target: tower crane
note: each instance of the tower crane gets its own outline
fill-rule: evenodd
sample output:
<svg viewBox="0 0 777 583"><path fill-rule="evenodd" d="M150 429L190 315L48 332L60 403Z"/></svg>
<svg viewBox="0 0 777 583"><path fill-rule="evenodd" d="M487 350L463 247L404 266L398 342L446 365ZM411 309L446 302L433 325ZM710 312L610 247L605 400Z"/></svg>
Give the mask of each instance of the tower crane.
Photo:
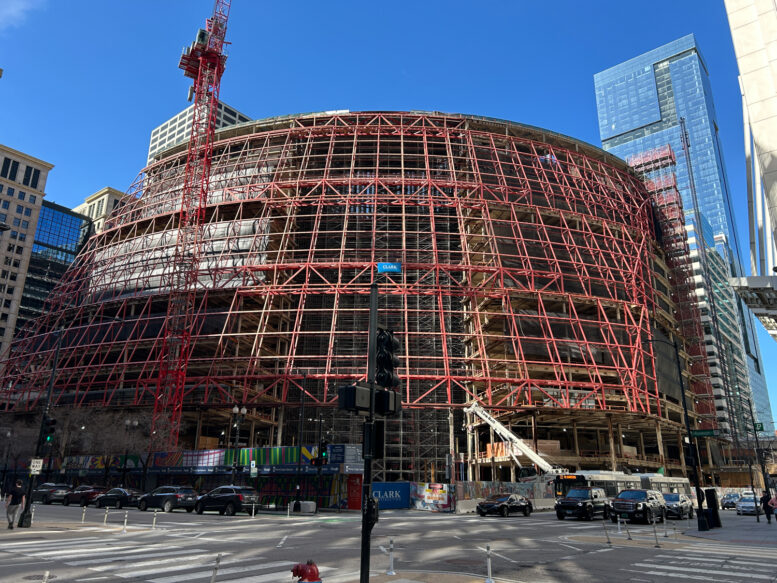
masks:
<svg viewBox="0 0 777 583"><path fill-rule="evenodd" d="M225 40L231 0L215 0L212 16L206 22L206 28L198 31L195 41L185 49L180 59L179 67L193 82L189 95L193 102L192 119L180 205L174 261L168 282L170 293L162 345L159 355L159 372L156 389L151 431L160 431L164 422L167 426L162 432L169 448L176 448L186 388L187 369L192 350L192 329L196 326L198 277L200 264L202 231L205 218L221 78L226 64Z"/></svg>

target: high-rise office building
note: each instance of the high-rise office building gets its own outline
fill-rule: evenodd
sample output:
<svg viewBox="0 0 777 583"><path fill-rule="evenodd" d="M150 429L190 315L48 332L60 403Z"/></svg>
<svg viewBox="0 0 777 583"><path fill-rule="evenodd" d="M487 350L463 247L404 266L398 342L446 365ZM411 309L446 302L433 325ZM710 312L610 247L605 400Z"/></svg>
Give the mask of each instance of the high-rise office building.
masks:
<svg viewBox="0 0 777 583"><path fill-rule="evenodd" d="M698 254L700 244L705 243L707 259L705 273L699 272L697 294L705 324L705 336L721 431L736 439L738 433L752 426L749 412L735 401L740 395L754 403L756 420L764 423L765 432L774 431L769 401L752 313L734 293L726 279L743 275L735 224L718 135L718 129L707 67L692 34L679 39L594 75L599 125L603 148L623 158L669 144L677 156L677 179L688 221L692 252ZM688 154L697 196L692 196L690 177L683 146L681 119L684 119L690 146ZM701 225L696 224L695 205L701 218ZM731 314L736 315L736 328L731 327ZM707 292L710 288L716 291L711 299Z"/></svg>
<svg viewBox="0 0 777 583"><path fill-rule="evenodd" d="M0 310L0 354L5 353L13 337L22 298L22 291L32 252L34 232L43 199L47 176L53 165L11 148L0 145L0 224L6 230L0 230Z"/></svg>
<svg viewBox="0 0 777 583"><path fill-rule="evenodd" d="M98 233L102 231L106 220L114 210L123 206L132 198L120 191L110 187L105 187L86 198L84 202L73 209L73 212L89 217L93 223L94 231Z"/></svg>
<svg viewBox="0 0 777 583"><path fill-rule="evenodd" d="M42 314L45 300L60 280L92 232L92 223L89 218L57 204L44 200L40 210L31 253L25 278L15 327L17 334L26 323Z"/></svg>
<svg viewBox="0 0 777 583"><path fill-rule="evenodd" d="M191 126L194 106L191 105L156 128L151 132L147 163L150 164L157 153L188 140L191 133ZM249 117L237 111L220 101L217 110L216 128L221 129L228 126L251 121Z"/></svg>

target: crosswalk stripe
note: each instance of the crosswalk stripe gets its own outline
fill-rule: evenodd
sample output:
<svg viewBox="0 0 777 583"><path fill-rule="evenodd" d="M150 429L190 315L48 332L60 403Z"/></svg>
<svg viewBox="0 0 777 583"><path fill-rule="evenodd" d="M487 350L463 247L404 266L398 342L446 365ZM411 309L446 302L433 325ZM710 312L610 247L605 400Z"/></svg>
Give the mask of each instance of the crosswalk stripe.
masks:
<svg viewBox="0 0 777 583"><path fill-rule="evenodd" d="M82 566L106 564L106 560L102 558L100 559L96 559L73 561L67 561L67 564L71 566ZM143 555L142 559L147 559L159 557L165 557L171 554L167 551L153 553L147 553ZM204 549L191 549L184 552L180 552L175 556L180 557L187 554L195 554L209 552ZM140 549L142 552L148 549ZM96 567L93 567L93 569L100 570ZM110 559L107 559L108 562L111 563Z"/></svg>
<svg viewBox="0 0 777 583"><path fill-rule="evenodd" d="M718 576L722 575L731 576L740 576L755 579L773 580L773 576L757 574L750 571L739 571L728 569L722 569L714 571L696 568L662 565L649 564L645 563L635 563L634 566L661 570L658 572L669 571L676 571L682 573L704 573L710 576Z"/></svg>
<svg viewBox="0 0 777 583"><path fill-rule="evenodd" d="M290 571L285 571L283 572L278 572L261 575L255 575L248 577L237 579L230 579L224 583L269 583L283 580L289 577ZM319 574L323 575L327 572L334 569L330 567L319 567ZM327 583L329 583L334 580L327 578Z"/></svg>
<svg viewBox="0 0 777 583"><path fill-rule="evenodd" d="M703 548L686 548L691 552L703 554L710 554L718 556L722 554L727 555L744 556L748 556L756 558L772 558L776 555L774 551L754 551L750 549L734 547L723 547L715 549L710 549L706 546Z"/></svg>
<svg viewBox="0 0 777 583"><path fill-rule="evenodd" d="M187 564L192 564L194 559L201 558L204 554L211 555L212 552L202 550L190 553L185 555L179 555L172 557L163 558L159 558L152 560L144 560L140 562L132 563L120 563L116 564L112 563L90 567L90 569L97 571L110 571L120 569L147 567L153 565L159 565L167 563L173 563L187 561ZM72 562L67 564L74 566ZM162 571L154 570L155 573ZM143 559L148 558L144 555Z"/></svg>
<svg viewBox="0 0 777 583"><path fill-rule="evenodd" d="M65 541L53 541L49 542L41 541L21 541L9 543L3 543L3 547L14 547L33 546L36 548L50 548L58 546L69 545L77 542L96 541L101 541L102 537L86 537L82 538L68 539Z"/></svg>
<svg viewBox="0 0 777 583"><path fill-rule="evenodd" d="M290 578L290 569L295 563L291 562L276 562L257 565L247 565L242 567L224 568L226 569L219 568L218 573L219 578L226 575L235 574L247 574L250 569L259 570L280 567L287 567L289 570L283 572L283 578ZM179 583L183 581L190 581L196 579L202 579L211 577L213 573L213 568L211 565L208 570L182 574L174 576L168 577L149 579L150 583ZM264 579L264 581L276 581L279 573L270 574L276 579ZM249 580L254 581L258 580L257 576L254 576ZM121 577L128 577L128 574L122 574Z"/></svg>
<svg viewBox="0 0 777 583"><path fill-rule="evenodd" d="M27 552L26 555L43 557L54 556L61 558L69 555L78 556L91 555L96 552L111 551L119 551L134 548L130 546L110 546L88 547L79 547L74 549L73 547L66 549L59 548L54 550L37 552Z"/></svg>
<svg viewBox="0 0 777 583"><path fill-rule="evenodd" d="M190 558L181 564L158 568L144 569L138 569L139 566L133 564L123 565L119 567L113 566L113 571L115 575L125 578L136 577L180 571L187 569L200 568L207 564L214 564L216 557L214 553L209 552L194 559ZM228 564L236 564L237 561L228 562L222 561L221 565ZM222 553L222 555L227 555L231 553Z"/></svg>
<svg viewBox="0 0 777 583"><path fill-rule="evenodd" d="M705 555L697 556L683 552L682 554L674 555L656 555L656 558L662 558L684 560L695 560L709 562L725 562L729 564L740 564L756 566L762 566L772 568L776 567L774 563L761 563L748 560L734 560L727 558L720 558L710 557Z"/></svg>

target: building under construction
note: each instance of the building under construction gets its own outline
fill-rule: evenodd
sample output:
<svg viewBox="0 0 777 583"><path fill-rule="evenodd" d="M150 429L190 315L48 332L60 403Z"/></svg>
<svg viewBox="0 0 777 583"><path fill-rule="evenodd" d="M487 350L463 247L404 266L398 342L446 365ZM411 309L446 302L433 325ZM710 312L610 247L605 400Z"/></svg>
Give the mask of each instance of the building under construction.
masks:
<svg viewBox="0 0 777 583"><path fill-rule="evenodd" d="M37 409L53 374L53 403L58 407L134 408L150 413L161 406L181 410L179 447L198 448L217 444L235 405L249 410L239 443L250 446L317 443L320 431L330 443L361 443L361 423L336 407L338 386L366 378L370 283L378 283L380 320L401 341L402 414L385 423L386 456L375 478L441 481L446 463L465 461L470 479L512 479L519 470L484 423L462 410L475 400L547 459L571 469L626 467L684 473L682 391L688 390L692 428L713 428L714 416L704 409L710 382L698 368L698 328L680 313L682 278L691 275L674 248L662 248L662 224L652 209L658 188L649 193L639 176L624 162L595 147L549 131L495 119L424 112L330 112L253 121L218 131L214 144L206 204L187 256L176 250L187 152L186 143L157 154L129 191L134 201L118 209L69 270L34 329L16 341L3 364L1 410L20 413ZM190 350L182 391L159 395L160 364L180 337L170 338L170 308L182 259L186 261L194 292L186 341ZM400 262L403 273L376 275L377 262ZM679 198L665 197L661 207L681 218ZM716 447L699 447L705 465L711 462ZM685 379L678 379L674 340Z"/></svg>

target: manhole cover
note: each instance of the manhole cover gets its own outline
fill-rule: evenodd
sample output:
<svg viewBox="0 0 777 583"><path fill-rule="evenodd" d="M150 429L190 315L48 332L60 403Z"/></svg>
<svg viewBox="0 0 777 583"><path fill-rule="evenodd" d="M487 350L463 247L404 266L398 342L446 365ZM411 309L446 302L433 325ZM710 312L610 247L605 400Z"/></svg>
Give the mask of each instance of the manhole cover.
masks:
<svg viewBox="0 0 777 583"><path fill-rule="evenodd" d="M44 578L44 574L39 574L41 575L29 575L22 578L23 580L28 581L42 581ZM55 575L48 575L48 580L50 581L57 578Z"/></svg>

